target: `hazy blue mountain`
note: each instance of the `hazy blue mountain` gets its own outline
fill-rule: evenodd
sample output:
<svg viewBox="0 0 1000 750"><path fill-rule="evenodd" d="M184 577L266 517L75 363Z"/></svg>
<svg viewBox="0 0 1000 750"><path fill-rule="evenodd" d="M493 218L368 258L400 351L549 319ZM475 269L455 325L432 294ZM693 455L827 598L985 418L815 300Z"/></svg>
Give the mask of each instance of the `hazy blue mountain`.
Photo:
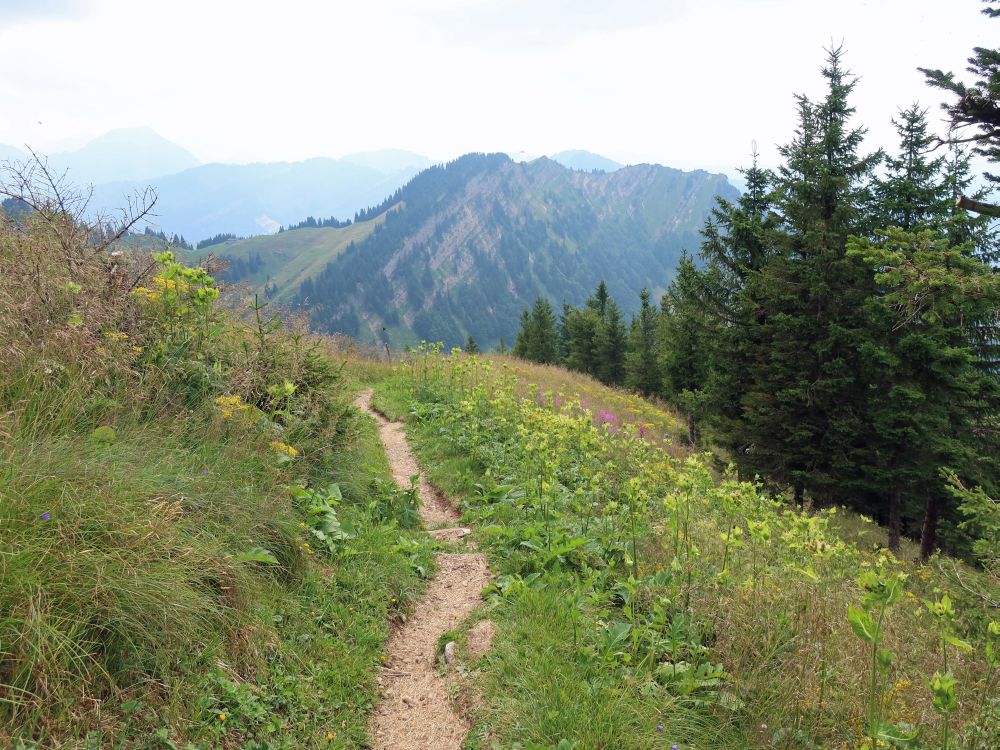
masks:
<svg viewBox="0 0 1000 750"><path fill-rule="evenodd" d="M27 155L25 152L18 148L7 144L0 144L0 163L7 161L15 162L19 162L25 159Z"/></svg>
<svg viewBox="0 0 1000 750"><path fill-rule="evenodd" d="M427 157L411 152L399 149L388 149L384 150L354 153L341 157L341 161L371 168L381 172L387 175L407 172L410 177L423 169L432 166L433 162Z"/></svg>
<svg viewBox="0 0 1000 750"><path fill-rule="evenodd" d="M180 172L195 166L199 163L197 158L187 150L159 135L146 126L113 130L89 142L78 150L49 155L50 164L61 170L66 169L68 179L78 185L96 184L127 180L146 180Z"/></svg>
<svg viewBox="0 0 1000 750"><path fill-rule="evenodd" d="M568 168L581 171L590 172L596 170L604 172L613 172L623 167L621 164L598 154L583 150L565 150L549 157L554 161Z"/></svg>
<svg viewBox="0 0 1000 750"><path fill-rule="evenodd" d="M152 180L111 183L96 187L93 206L109 211L122 204L123 196L149 184L158 192L155 223L166 232L179 234L194 242L222 233L253 235L276 231L278 226L295 223L309 216L351 219L357 211L379 203L420 170L416 166L386 173L368 166L329 158L316 158L298 162L280 162L243 165L208 164Z"/></svg>
<svg viewBox="0 0 1000 750"><path fill-rule="evenodd" d="M372 342L387 334L393 347L425 338L459 346L470 333L483 345L493 345L502 335L511 344L521 310L541 294L556 304L581 304L603 278L627 312L638 307L638 291L646 286L658 296L671 280L681 251L698 249L700 228L717 194L733 199L737 193L723 176L700 171L685 172L656 165L626 167L609 174L570 170L545 157L522 164L503 154L469 154L453 162L425 170L380 205L364 213L349 238L346 229L304 229L225 245L216 250L234 259L232 280L241 275L253 284L266 285L273 298L302 305L320 330L347 333Z"/></svg>

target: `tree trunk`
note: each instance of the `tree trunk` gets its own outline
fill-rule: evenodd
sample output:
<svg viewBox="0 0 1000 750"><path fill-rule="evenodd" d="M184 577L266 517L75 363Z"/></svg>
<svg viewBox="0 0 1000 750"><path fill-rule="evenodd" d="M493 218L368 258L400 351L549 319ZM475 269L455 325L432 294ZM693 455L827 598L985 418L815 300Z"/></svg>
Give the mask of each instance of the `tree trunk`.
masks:
<svg viewBox="0 0 1000 750"><path fill-rule="evenodd" d="M698 433L696 421L692 412L687 415L687 423L689 443L694 447L697 448L698 444Z"/></svg>
<svg viewBox="0 0 1000 750"><path fill-rule="evenodd" d="M899 552L901 536L901 517L900 513L901 501L901 492L897 487L889 492L888 505L888 549L895 554Z"/></svg>
<svg viewBox="0 0 1000 750"><path fill-rule="evenodd" d="M936 534L939 510L939 500L936 494L931 493L928 497L926 502L921 535L920 554L922 561L926 562L934 551L936 544Z"/></svg>
<svg viewBox="0 0 1000 750"><path fill-rule="evenodd" d="M794 487L794 494L795 504L801 512L804 508L804 489L802 483L796 483Z"/></svg>

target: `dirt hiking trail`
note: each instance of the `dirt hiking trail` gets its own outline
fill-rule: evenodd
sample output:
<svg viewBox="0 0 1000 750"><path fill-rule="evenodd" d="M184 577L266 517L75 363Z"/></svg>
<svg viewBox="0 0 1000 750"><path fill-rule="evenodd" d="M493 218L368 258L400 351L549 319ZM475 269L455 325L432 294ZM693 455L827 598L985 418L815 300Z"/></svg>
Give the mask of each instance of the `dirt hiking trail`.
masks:
<svg viewBox="0 0 1000 750"><path fill-rule="evenodd" d="M429 585L425 599L417 605L411 617L391 635L387 645L387 662L379 680L384 695L372 713L371 732L375 750L460 750L464 737L470 728L467 721L456 712L449 697L448 682L435 671L435 651L441 635L459 626L481 601L480 593L490 582L491 576L483 555L469 551L437 554L437 573ZM409 489L411 477L420 473L416 460L408 445L401 423L389 421L371 407L372 392L370 388L359 395L354 404L376 420L395 481L401 488ZM470 531L456 526L460 513L421 476L418 482L420 512L426 526L436 538L459 543Z"/></svg>

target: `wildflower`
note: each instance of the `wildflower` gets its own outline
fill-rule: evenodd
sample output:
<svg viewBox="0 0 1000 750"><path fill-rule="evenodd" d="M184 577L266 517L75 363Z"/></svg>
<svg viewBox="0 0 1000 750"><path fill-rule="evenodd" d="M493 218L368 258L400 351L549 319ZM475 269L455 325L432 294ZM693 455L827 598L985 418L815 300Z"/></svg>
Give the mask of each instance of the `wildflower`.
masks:
<svg viewBox="0 0 1000 750"><path fill-rule="evenodd" d="M47 511L42 513L39 517L41 520L45 521L49 521L51 517L50 512Z"/></svg>
<svg viewBox="0 0 1000 750"><path fill-rule="evenodd" d="M203 475L207 475L209 474L209 470L207 469L203 469L202 472Z"/></svg>
<svg viewBox="0 0 1000 750"><path fill-rule="evenodd" d="M658 724L656 728L658 732L662 732L664 728L662 724Z"/></svg>
<svg viewBox="0 0 1000 750"><path fill-rule="evenodd" d="M237 413L244 413L250 408L248 404L243 403L240 395L224 395L216 397L215 401L223 418L231 418Z"/></svg>
<svg viewBox="0 0 1000 750"><path fill-rule="evenodd" d="M293 458L299 456L299 451L293 447L277 440L273 440L269 443L276 451Z"/></svg>
<svg viewBox="0 0 1000 750"><path fill-rule="evenodd" d="M332 742L333 741L335 737L335 733L331 732L327 732L326 737L326 738L328 742Z"/></svg>
<svg viewBox="0 0 1000 750"><path fill-rule="evenodd" d="M225 722L227 719L227 715L224 713L220 713L218 716L218 720L221 722Z"/></svg>

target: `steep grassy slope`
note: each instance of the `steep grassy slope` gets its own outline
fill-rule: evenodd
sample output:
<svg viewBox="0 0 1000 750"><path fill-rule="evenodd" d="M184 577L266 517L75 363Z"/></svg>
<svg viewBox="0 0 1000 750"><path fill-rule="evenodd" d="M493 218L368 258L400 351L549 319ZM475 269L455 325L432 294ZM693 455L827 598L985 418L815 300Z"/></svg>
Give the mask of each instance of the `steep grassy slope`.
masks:
<svg viewBox="0 0 1000 750"><path fill-rule="evenodd" d="M604 277L612 294L630 311L637 306L637 292L645 286L659 292L671 279L680 251L697 246L699 229L717 194L734 195L724 177L703 172L687 173L654 165L640 165L601 175L570 170L546 158L518 164L502 154L470 154L444 167L424 171L377 210L381 211L401 202L405 205L388 217L384 226L343 253L314 278L303 282L295 299L308 309L319 328L376 340L385 326L394 345L425 339L460 345L469 333L486 346L515 333L519 312L541 294L556 303L579 304Z"/></svg>
<svg viewBox="0 0 1000 750"><path fill-rule="evenodd" d="M373 423L350 406L352 382L346 378L340 355L318 342L266 328L248 327L214 307L213 280L162 255L150 270L148 256L112 255L83 244L94 232L75 232L53 207L49 220L14 224L0 217L0 601L0 747L131 750L338 747L367 747L368 713L378 693L374 678L389 625L417 593L431 560L423 536L414 530L414 501L394 487Z"/></svg>
<svg viewBox="0 0 1000 750"><path fill-rule="evenodd" d="M225 260L241 260L250 264L253 272L246 274L228 272L222 278L244 281L259 287L268 286L277 289L273 299L287 302L305 280L314 276L334 260L351 244L363 241L386 219L384 213L372 219L354 223L346 227L303 228L270 235L257 236L210 246L193 254L196 259L210 253L221 256Z"/></svg>

